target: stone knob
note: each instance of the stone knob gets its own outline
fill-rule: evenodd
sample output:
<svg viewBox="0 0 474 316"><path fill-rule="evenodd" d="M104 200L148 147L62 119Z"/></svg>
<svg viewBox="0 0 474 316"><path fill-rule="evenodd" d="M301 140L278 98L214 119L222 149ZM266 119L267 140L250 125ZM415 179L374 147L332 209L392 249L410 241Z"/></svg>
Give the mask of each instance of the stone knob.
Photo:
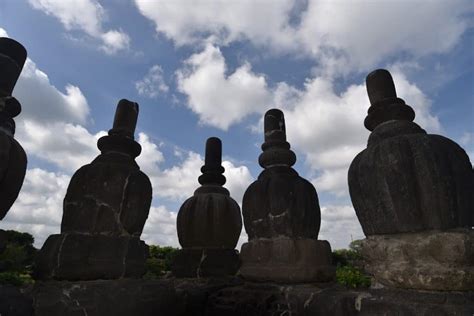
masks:
<svg viewBox="0 0 474 316"><path fill-rule="evenodd" d="M118 103L114 119L113 128L109 131L109 135L121 135L133 139L137 121L139 110L139 104L125 99L121 99Z"/></svg>
<svg viewBox="0 0 474 316"><path fill-rule="evenodd" d="M371 104L375 105L386 99L396 99L397 97L396 91L392 76L387 70L383 69L377 69L369 74L366 79L366 86L369 99Z"/></svg>

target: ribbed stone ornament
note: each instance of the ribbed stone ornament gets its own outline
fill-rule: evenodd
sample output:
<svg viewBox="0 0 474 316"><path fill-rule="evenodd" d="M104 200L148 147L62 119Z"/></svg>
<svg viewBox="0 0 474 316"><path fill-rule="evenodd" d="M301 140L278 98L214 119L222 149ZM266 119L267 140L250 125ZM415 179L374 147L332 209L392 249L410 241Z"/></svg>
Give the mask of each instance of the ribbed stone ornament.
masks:
<svg viewBox="0 0 474 316"><path fill-rule="evenodd" d="M397 96L392 77L388 71L380 69L369 74L366 81L368 94L371 104L364 124L371 132L366 149L357 155L350 166L348 178L350 195L357 215L367 239L362 242L362 250L366 263L366 269L374 275L377 281L389 286L428 290L474 290L474 268L472 259L474 255L474 232L471 228L474 224L474 174L467 153L457 144L444 136L429 134L413 121L415 117L413 109Z"/></svg>
<svg viewBox="0 0 474 316"><path fill-rule="evenodd" d="M238 270L239 260L236 248L242 227L240 208L236 201L230 197L229 191L223 187L226 181L224 174L224 169L221 164L222 146L220 139L212 136L206 143L205 163L201 170L202 174L198 179L201 186L195 191L193 196L185 201L178 212L177 221L177 229L179 241L183 248L177 254L172 265L172 271L175 276L182 277L199 277L233 275Z"/></svg>
<svg viewBox="0 0 474 316"><path fill-rule="evenodd" d="M296 156L290 149L290 145L286 140L286 130L283 112L277 109L271 109L265 114L264 123L264 129L265 141L262 146L263 151L259 158L259 163L264 169L256 181L251 184L244 194L242 205L245 229L249 237L249 242L244 244L241 252L242 266L240 272L243 277L250 280L288 282L299 282L326 281L332 279L334 272L331 262L331 250L328 242L317 240L321 218L317 193L313 185L301 177L292 167L296 161Z"/></svg>
<svg viewBox="0 0 474 316"><path fill-rule="evenodd" d="M113 127L106 136L99 139L97 145L102 153L89 164L82 167L74 174L68 187L63 206L64 208L60 234L50 236L44 244L37 261L37 277L44 279L85 280L102 279L114 279L124 277L140 277L145 271L144 264L148 249L140 237L149 212L152 196L152 190L150 180L139 168L134 159L141 153L141 146L133 139L139 109L138 104L127 100L121 100L117 107Z"/></svg>
<svg viewBox="0 0 474 316"><path fill-rule="evenodd" d="M448 138L438 135L427 134L420 126L413 122L415 115L411 107L396 95L395 87L390 73L385 70L376 70L367 76L367 89L371 103L364 125L372 132L369 138L367 148L355 157L349 169L349 186L351 198L359 220L366 235L388 234L429 230L443 230L460 227L472 227L474 223L474 190L472 166L466 153L461 147Z"/></svg>
<svg viewBox="0 0 474 316"><path fill-rule="evenodd" d="M14 139L15 129L15 123L13 118L20 114L21 110L21 106L17 99L12 96L12 92L19 77L26 59L27 53L24 47L16 41L10 38L0 37L0 220L4 218L18 196L23 183L27 165L27 157L21 145Z"/></svg>

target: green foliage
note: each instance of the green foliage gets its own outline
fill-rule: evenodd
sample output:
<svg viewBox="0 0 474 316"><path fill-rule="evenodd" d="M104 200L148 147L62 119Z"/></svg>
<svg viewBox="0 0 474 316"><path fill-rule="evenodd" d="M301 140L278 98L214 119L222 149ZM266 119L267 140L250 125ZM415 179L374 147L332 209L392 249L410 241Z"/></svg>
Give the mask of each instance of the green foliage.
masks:
<svg viewBox="0 0 474 316"><path fill-rule="evenodd" d="M157 245L149 245L149 257L146 262L147 273L144 276L145 279L156 279L164 275L166 272L171 270L171 264L174 257L178 249L171 247L161 247Z"/></svg>
<svg viewBox="0 0 474 316"><path fill-rule="evenodd" d="M348 266L341 266L336 268L336 279L338 283L348 287L356 288L361 287L369 287L371 283L370 279L367 275L363 274L360 270L354 267Z"/></svg>
<svg viewBox="0 0 474 316"><path fill-rule="evenodd" d="M339 250L334 250L332 254L333 264L337 266L343 266L354 265L354 261L355 262L362 259L362 257L360 253L356 251L348 249L337 249Z"/></svg>
<svg viewBox="0 0 474 316"><path fill-rule="evenodd" d="M362 271L360 267L363 267L363 258L361 254L361 248L362 240L355 240L350 243L349 249L341 249L333 251L332 255L333 263L336 267L336 279L338 283L347 287L355 288L360 287L369 287L371 283L370 278Z"/></svg>
<svg viewBox="0 0 474 316"><path fill-rule="evenodd" d="M37 250L33 246L34 239L32 235L28 233L23 233L11 230L3 232L6 240L5 246L3 250L0 254L0 284L8 284L20 286L21 285L34 282L31 276L34 260Z"/></svg>
<svg viewBox="0 0 474 316"><path fill-rule="evenodd" d="M21 286L27 284L32 284L35 282L32 278L30 273L22 273L10 271L5 271L7 272L0 272L0 284L5 284L17 286Z"/></svg>

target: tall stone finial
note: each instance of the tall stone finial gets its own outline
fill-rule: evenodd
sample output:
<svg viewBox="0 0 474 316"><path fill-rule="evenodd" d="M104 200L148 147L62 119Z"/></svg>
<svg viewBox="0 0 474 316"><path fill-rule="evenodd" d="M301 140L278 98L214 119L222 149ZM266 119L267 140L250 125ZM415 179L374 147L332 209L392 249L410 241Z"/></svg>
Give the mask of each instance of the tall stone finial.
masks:
<svg viewBox="0 0 474 316"><path fill-rule="evenodd" d="M415 113L411 107L405 104L405 101L397 97L394 83L391 75L387 70L379 69L372 72L367 76L366 83L367 90L371 106L368 111L368 115L363 123L368 130L373 131L378 125L391 120L398 120L413 121L415 117Z"/></svg>
<svg viewBox="0 0 474 316"><path fill-rule="evenodd" d="M406 258L383 260L384 249L396 253L408 253L414 249L421 254L431 252L436 240L447 238L458 244L460 250L468 239L474 240L474 233L449 233L451 229L468 229L474 225L474 178L471 164L467 155L461 147L449 139L439 135L430 135L414 122L415 113L403 100L397 97L391 74L385 70L376 70L367 76L367 90L371 105L364 123L367 128L372 131L369 137L367 148L357 155L350 166L348 178L350 193L353 205L364 232L369 238L365 245L369 261L377 262L374 272L380 282L397 286L436 290L463 289L470 286L474 287L472 270L466 269L469 255L457 257L455 265L445 266L453 257L440 259L438 272L443 271L440 275L433 274L434 270L428 271L421 258ZM451 279L453 284L444 288L437 280ZM399 268L409 261L406 271L413 271L406 274ZM443 236L432 231L447 231ZM392 247L408 248L394 251ZM426 240L423 244L418 240Z"/></svg>
<svg viewBox="0 0 474 316"><path fill-rule="evenodd" d="M147 253L147 246L139 239L146 221L151 203L152 193L151 183L146 175L140 171L135 159L140 154L141 146L133 140L138 112L138 104L127 100L121 100L118 104L113 126L108 135L99 139L97 145L101 153L93 162L80 168L72 177L64 201L64 209L60 235L51 235L45 243L38 257L36 275L41 279L79 280L112 279L124 277L141 277L145 271L145 260ZM88 265L88 270L82 267Z"/></svg>
<svg viewBox="0 0 474 316"><path fill-rule="evenodd" d="M265 141L262 146L263 153L259 156L259 163L264 169L255 182L251 184L244 194L243 203L243 213L245 228L250 241L242 246L242 266L240 272L244 278L255 280L265 280L283 282L305 282L330 280L334 275L334 269L331 265L331 255L329 242L317 240L320 226L320 210L316 191L312 184L300 177L292 167L296 161L296 156L290 149L290 145L286 140L286 130L283 112L277 109L271 109L265 114L264 121Z"/></svg>
<svg viewBox="0 0 474 316"><path fill-rule="evenodd" d="M284 116L283 112L278 109L271 109L265 114L264 121L264 135L265 141L262 145L263 152L259 157L259 164L264 168L269 168L273 166L286 166L290 167L294 165L296 161L296 156L293 151L290 150L290 145L286 139L286 130Z"/></svg>
<svg viewBox="0 0 474 316"><path fill-rule="evenodd" d="M15 123L13 119L21 112L21 106L17 99L12 97L12 93L20 74L26 59L27 54L25 49L21 44L14 40L9 38L0 37L0 220L4 218L16 199L22 186L26 170L27 162L26 154L20 144L13 138L15 131Z"/></svg>
<svg viewBox="0 0 474 316"><path fill-rule="evenodd" d="M202 186L195 190L194 195L185 201L178 212L177 223L177 231L180 244L183 248L177 254L172 265L172 271L175 276L182 277L198 277L231 275L235 274L239 266L238 254L235 248L239 238L242 227L240 208L236 202L229 196L229 191L222 186L226 180L223 174L225 169L221 166L222 146L220 138L212 137L206 141L205 165L201 168L202 174L199 178L199 182Z"/></svg>
<svg viewBox="0 0 474 316"><path fill-rule="evenodd" d="M212 137L207 140L206 144L205 153L205 164L201 169L202 175L197 179L201 185L217 185L221 186L225 184L226 180L223 174L225 169L221 166L222 158L222 145L220 139L215 137Z"/></svg>

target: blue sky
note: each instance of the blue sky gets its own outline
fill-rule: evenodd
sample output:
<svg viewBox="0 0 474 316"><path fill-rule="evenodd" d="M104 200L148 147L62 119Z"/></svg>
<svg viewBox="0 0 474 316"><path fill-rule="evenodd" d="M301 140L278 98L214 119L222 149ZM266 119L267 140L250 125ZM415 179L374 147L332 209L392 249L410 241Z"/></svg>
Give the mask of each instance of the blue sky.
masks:
<svg viewBox="0 0 474 316"><path fill-rule="evenodd" d="M281 108L286 114L288 138L298 158L296 170L315 185L322 209L321 239L328 239L334 248L346 247L350 240L364 237L349 199L346 179L347 169L353 157L364 148L368 135L362 124L369 104L364 85L365 75L377 68L387 68L392 72L399 96L415 109L418 123L429 132L442 134L456 141L474 158L474 80L473 3L469 1L302 1L295 0L254 1L38 0L2 0L0 4L0 35L12 37L27 47L29 57L14 93L23 105L23 112L17 119L17 137L27 152L29 161L27 174L21 194L0 227L30 232L35 236L38 248L48 235L59 232L62 213L62 202L70 177L80 166L89 162L97 155L96 140L110 128L118 99L125 98L138 102L140 110L136 137L144 149L137 162L152 180L154 195L149 217L142 238L149 243L178 246L174 219L180 205L196 188L206 137L215 136L222 138L228 189L239 204L246 188L261 172L257 161L263 139L262 120L263 112L273 107ZM240 242L247 240L244 231Z"/></svg>

